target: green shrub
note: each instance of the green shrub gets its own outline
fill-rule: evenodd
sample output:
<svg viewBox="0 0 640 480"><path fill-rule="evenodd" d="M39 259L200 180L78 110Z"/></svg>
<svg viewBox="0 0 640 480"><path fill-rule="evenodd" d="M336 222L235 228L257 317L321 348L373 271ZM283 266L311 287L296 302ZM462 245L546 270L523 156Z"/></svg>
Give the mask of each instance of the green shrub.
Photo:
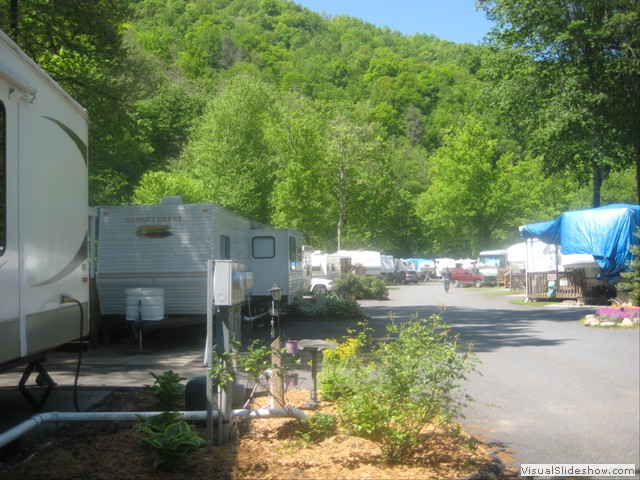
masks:
<svg viewBox="0 0 640 480"><path fill-rule="evenodd" d="M152 372L148 372L154 377L155 381L154 384L150 387L164 410L172 410L176 409L179 401L183 398L186 386L180 383L180 382L187 379L170 370L163 372L160 376Z"/></svg>
<svg viewBox="0 0 640 480"><path fill-rule="evenodd" d="M302 429L297 430L297 432L301 437L306 445L319 442L334 435L337 430L337 422L335 416L322 413L316 413L315 415L308 417L301 422Z"/></svg>
<svg viewBox="0 0 640 480"><path fill-rule="evenodd" d="M320 391L324 400L337 402L343 397L349 397L355 394L358 388L358 384L361 380L360 376L366 369L365 361L363 357L363 348L367 342L364 331L352 337L346 337L343 342L337 342L337 347L332 350L323 350L323 356L322 369L318 376Z"/></svg>
<svg viewBox="0 0 640 480"><path fill-rule="evenodd" d="M157 456L154 462L154 468L173 465L183 458L189 453L203 446L206 442L199 435L192 431L189 425L185 422L179 419L180 414L173 412L162 412L161 414L148 417L139 416L142 422L133 427L134 431L138 431L145 434L144 442L156 450Z"/></svg>
<svg viewBox="0 0 640 480"><path fill-rule="evenodd" d="M365 332L349 337L334 350L323 352L323 368L320 377L320 385L323 395L335 400L338 406L340 422L352 433L367 438L380 444L385 460L389 463L399 463L410 456L419 442L420 431L427 425L434 422L448 423L460 412L468 397L460 397L458 390L467 372L475 370L476 358L469 350L461 354L458 350L458 337L450 335L449 330L438 315L434 315L427 319L418 319L399 324L393 321L389 324L389 332L394 339L387 341L370 341Z"/></svg>
<svg viewBox="0 0 640 480"><path fill-rule="evenodd" d="M295 301L288 306L287 314L294 316L338 317L346 317L353 318L362 317L363 315L360 305L354 300L339 297L332 293L330 293L325 297L325 301L321 303L308 301L304 300L300 301Z"/></svg>
<svg viewBox="0 0 640 480"><path fill-rule="evenodd" d="M373 299L382 300L388 296L388 291L384 282L381 278L351 273L344 273L337 278L333 285L333 290L338 296L347 298L352 297L356 299Z"/></svg>
<svg viewBox="0 0 640 480"><path fill-rule="evenodd" d="M632 260L629 262L630 268L627 272L622 273L623 280L616 286L618 290L623 291L628 293L630 301L632 305L640 306L640 246L636 245L630 246L630 251L632 254ZM635 235L640 237L640 227Z"/></svg>

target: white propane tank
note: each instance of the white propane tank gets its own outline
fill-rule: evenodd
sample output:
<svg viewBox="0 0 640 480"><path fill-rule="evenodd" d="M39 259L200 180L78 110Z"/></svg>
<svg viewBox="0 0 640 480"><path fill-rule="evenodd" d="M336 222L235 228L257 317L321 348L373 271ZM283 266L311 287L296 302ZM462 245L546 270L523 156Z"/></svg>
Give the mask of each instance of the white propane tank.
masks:
<svg viewBox="0 0 640 480"><path fill-rule="evenodd" d="M130 288L125 290L126 302L126 320L131 321L135 321L139 320L146 321L158 321L164 319L164 290L160 288Z"/></svg>

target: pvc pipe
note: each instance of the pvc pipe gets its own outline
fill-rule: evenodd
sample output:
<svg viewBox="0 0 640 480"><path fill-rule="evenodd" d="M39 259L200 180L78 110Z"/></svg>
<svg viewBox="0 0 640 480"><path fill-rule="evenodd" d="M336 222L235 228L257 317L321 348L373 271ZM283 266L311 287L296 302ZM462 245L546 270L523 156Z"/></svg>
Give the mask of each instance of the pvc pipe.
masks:
<svg viewBox="0 0 640 480"><path fill-rule="evenodd" d="M140 421L139 416L146 417L157 415L164 412L45 412L33 416L16 426L0 434L0 449L25 434L46 423L110 421ZM256 410L240 409L232 410L231 414L232 418L239 417L246 417L251 419L262 418L273 418L294 417L300 421L306 419L306 414L297 408L278 408L276 409L260 409ZM184 411L178 412L183 420L190 421L203 421L207 419L207 410L202 411ZM212 412L214 418L218 418L218 411Z"/></svg>

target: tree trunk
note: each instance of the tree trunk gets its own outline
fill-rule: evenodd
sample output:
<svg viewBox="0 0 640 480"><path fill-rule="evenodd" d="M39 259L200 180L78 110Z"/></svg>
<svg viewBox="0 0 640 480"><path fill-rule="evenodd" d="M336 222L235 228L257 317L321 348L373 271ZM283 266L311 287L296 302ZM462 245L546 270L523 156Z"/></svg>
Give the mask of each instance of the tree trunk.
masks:
<svg viewBox="0 0 640 480"><path fill-rule="evenodd" d="M9 35L15 43L19 43L19 21L18 23L19 15L19 0L11 0L10 5L10 13L9 11L10 19L10 28Z"/></svg>
<svg viewBox="0 0 640 480"><path fill-rule="evenodd" d="M602 183L604 179L604 168L596 163L593 163L593 177L592 181L593 191L592 204L592 208L596 208L600 207L601 195L601 189Z"/></svg>
<svg viewBox="0 0 640 480"><path fill-rule="evenodd" d="M637 191L637 199L639 206L640 204L640 143L636 142L635 148L636 164L636 171Z"/></svg>

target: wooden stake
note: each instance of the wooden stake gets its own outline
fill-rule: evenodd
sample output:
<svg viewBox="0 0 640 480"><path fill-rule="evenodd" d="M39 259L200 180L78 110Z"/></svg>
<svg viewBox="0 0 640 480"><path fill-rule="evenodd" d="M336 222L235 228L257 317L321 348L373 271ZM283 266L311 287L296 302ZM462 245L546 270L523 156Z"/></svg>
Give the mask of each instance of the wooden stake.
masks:
<svg viewBox="0 0 640 480"><path fill-rule="evenodd" d="M281 350L280 338L278 337L271 343L272 361L271 386L271 404L272 408L285 408L284 393L284 383L280 348Z"/></svg>

